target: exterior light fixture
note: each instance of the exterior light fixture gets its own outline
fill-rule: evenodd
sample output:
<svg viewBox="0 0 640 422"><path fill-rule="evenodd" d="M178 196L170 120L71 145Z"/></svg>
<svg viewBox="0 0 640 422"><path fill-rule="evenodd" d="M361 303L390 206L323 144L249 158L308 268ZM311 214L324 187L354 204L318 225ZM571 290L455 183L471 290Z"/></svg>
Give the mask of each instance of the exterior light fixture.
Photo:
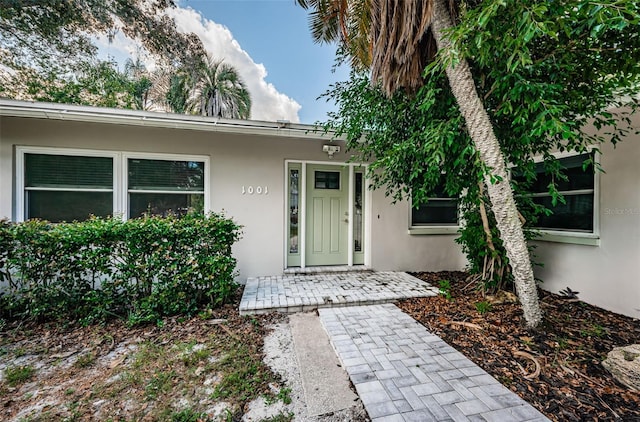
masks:
<svg viewBox="0 0 640 422"><path fill-rule="evenodd" d="M340 152L340 146L334 145L330 145L326 144L328 145L323 145L323 149L322 150L328 154L329 158L333 158L333 155L336 153Z"/></svg>

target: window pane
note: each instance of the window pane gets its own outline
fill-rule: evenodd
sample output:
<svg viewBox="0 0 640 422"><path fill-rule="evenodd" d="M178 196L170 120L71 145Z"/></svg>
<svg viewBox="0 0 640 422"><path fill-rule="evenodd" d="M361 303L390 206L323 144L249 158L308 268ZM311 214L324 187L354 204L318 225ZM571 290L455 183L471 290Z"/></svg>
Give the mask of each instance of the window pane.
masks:
<svg viewBox="0 0 640 422"><path fill-rule="evenodd" d="M340 172L322 171L315 171L315 189L340 189Z"/></svg>
<svg viewBox="0 0 640 422"><path fill-rule="evenodd" d="M363 173L355 173L354 206L354 224L353 228L354 236L354 252L362 252L363 248L363 201L364 197L363 186Z"/></svg>
<svg viewBox="0 0 640 422"><path fill-rule="evenodd" d="M85 220L91 215L106 217L113 213L113 194L110 192L76 192L54 191L27 191L26 194L27 213L26 218L35 218L44 219L53 222L70 222L75 220L80 221Z"/></svg>
<svg viewBox="0 0 640 422"><path fill-rule="evenodd" d="M299 252L298 218L299 212L299 207L298 203L299 199L299 169L290 169L289 176L289 249L289 253L295 254Z"/></svg>
<svg viewBox="0 0 640 422"><path fill-rule="evenodd" d="M146 214L156 216L183 215L189 212L193 212L204 213L204 195L187 193L181 194L168 194L134 193L130 193L129 198L129 218L135 218L140 217Z"/></svg>
<svg viewBox="0 0 640 422"><path fill-rule="evenodd" d="M183 191L195 191L200 192L204 191L204 162L184 161L150 160L144 159L129 159L128 164L129 190Z"/></svg>
<svg viewBox="0 0 640 422"><path fill-rule="evenodd" d="M412 207L412 225L458 225L457 204L457 200L453 199L441 200L435 200L431 199L427 204L419 206L418 208Z"/></svg>
<svg viewBox="0 0 640 422"><path fill-rule="evenodd" d="M558 191L566 191L588 189L594 189L594 169L591 163L583 170L583 163L592 157L590 154L582 154L577 156L568 157L557 159L563 169L563 173L568 179L567 181L557 180L556 183ZM548 186L552 180L551 176L544 173L544 168L543 163L537 163L535 170L537 174L536 180L532 183L531 190L532 193L545 193L549 191ZM514 173L514 180L522 180L522 177L518 175L516 170Z"/></svg>
<svg viewBox="0 0 640 422"><path fill-rule="evenodd" d="M572 163L572 164L576 164L571 167L567 167L565 173L568 178L568 181L560 181L558 184L558 191L565 191L589 189L594 189L594 170L591 164L583 171L582 165L583 161ZM589 158L586 156L581 156L585 159Z"/></svg>
<svg viewBox="0 0 640 422"><path fill-rule="evenodd" d="M111 189L113 185L113 159L109 157L94 157L41 154L25 154L25 187L81 188L86 189Z"/></svg>
<svg viewBox="0 0 640 422"><path fill-rule="evenodd" d="M552 203L552 199L548 194L548 186L551 182L551 176L543 174L544 170L542 163L536 164L537 178L530 189L532 193L545 194L532 197L534 203L544 206L553 213L548 216L542 214L538 216L538 220L535 227L541 229L564 230L593 232L594 193L595 179L594 167L591 162L583 171L583 163L592 158L594 154L582 154L574 156L557 159L563 169L563 173L569 180L556 182L557 190L563 194L565 204L559 203L554 207ZM514 180L520 180L523 178L514 173ZM579 194L575 191L583 191Z"/></svg>
<svg viewBox="0 0 640 422"><path fill-rule="evenodd" d="M544 229L575 230L593 232L593 207L594 201L593 194L584 194L582 195L565 195L564 197L566 204L558 203L554 208L551 203L551 197L537 197L533 198L534 202L543 206L551 210L554 213L548 216L541 214L535 227Z"/></svg>

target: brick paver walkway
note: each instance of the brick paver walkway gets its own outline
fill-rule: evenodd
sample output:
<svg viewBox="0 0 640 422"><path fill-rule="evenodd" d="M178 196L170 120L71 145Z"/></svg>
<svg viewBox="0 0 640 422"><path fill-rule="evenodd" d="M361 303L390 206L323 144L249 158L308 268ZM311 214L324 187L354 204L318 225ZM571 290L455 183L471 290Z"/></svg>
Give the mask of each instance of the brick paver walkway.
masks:
<svg viewBox="0 0 640 422"><path fill-rule="evenodd" d="M423 281L403 272L385 272L359 271L355 272L321 273L315 274L272 276L253 278L248 279L244 290L239 309L241 315L266 313L275 311L293 313L321 308L386 303L408 298L433 296L438 294L438 289Z"/></svg>
<svg viewBox="0 0 640 422"><path fill-rule="evenodd" d="M549 421L546 417L437 336L432 334L423 326L392 304L320 309L319 314L322 322L369 415L374 422L391 421Z"/></svg>

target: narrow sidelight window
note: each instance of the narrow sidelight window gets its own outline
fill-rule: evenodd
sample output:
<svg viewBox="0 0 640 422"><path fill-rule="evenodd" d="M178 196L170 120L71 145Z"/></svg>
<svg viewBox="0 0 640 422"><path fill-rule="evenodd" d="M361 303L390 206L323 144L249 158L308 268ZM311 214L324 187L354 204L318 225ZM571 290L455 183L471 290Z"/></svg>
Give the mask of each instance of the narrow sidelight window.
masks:
<svg viewBox="0 0 640 422"><path fill-rule="evenodd" d="M299 227L298 223L299 213L299 185L300 181L299 179L300 171L297 169L290 169L289 172L289 244L289 253L296 254L299 252Z"/></svg>
<svg viewBox="0 0 640 422"><path fill-rule="evenodd" d="M363 252L363 210L364 192L363 173L359 172L355 173L354 217L353 229L354 245L354 252Z"/></svg>

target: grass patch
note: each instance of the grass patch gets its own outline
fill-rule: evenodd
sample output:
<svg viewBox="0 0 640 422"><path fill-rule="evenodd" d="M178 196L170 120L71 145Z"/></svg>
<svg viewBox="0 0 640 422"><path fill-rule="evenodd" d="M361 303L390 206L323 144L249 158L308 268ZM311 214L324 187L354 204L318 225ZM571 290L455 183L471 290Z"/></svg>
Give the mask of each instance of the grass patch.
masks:
<svg viewBox="0 0 640 422"><path fill-rule="evenodd" d="M282 413L266 419L264 419L260 422L290 422L294 419L294 414L295 413L291 412L286 413L282 412Z"/></svg>
<svg viewBox="0 0 640 422"><path fill-rule="evenodd" d="M180 353L180 357L183 363L186 367L190 367L195 366L202 361L206 360L211 356L211 352L206 344L200 344L194 341L187 343L182 343L175 346L175 347Z"/></svg>
<svg viewBox="0 0 640 422"><path fill-rule="evenodd" d="M278 393L276 397L277 399L281 401L285 404L291 404L292 400L290 394L292 389L288 388L282 388Z"/></svg>
<svg viewBox="0 0 640 422"><path fill-rule="evenodd" d="M492 310L492 305L490 302L486 301L475 302L475 307L477 311L480 315L484 315Z"/></svg>
<svg viewBox="0 0 640 422"><path fill-rule="evenodd" d="M270 405L278 401L282 401L283 403L287 405L291 403L292 401L290 394L292 389L288 388L281 388L276 396L267 396L265 401L267 405Z"/></svg>
<svg viewBox="0 0 640 422"><path fill-rule="evenodd" d="M133 356L132 364L131 365L133 369L140 369L148 366L152 363L161 359L166 352L163 347L153 342L148 341L140 344L137 352Z"/></svg>
<svg viewBox="0 0 640 422"><path fill-rule="evenodd" d="M75 367L81 369L86 368L94 364L96 360L96 356L93 352L89 352L78 357L78 358L74 364Z"/></svg>
<svg viewBox="0 0 640 422"><path fill-rule="evenodd" d="M165 421L178 422L194 422L207 421L209 420L207 414L204 412L199 412L190 408L189 408L178 411L169 410L159 415L161 420Z"/></svg>
<svg viewBox="0 0 640 422"><path fill-rule="evenodd" d="M168 393L171 389L173 380L176 376L175 372L171 371L167 372L156 371L155 375L149 380L145 387L145 396L147 400L153 400L157 399L160 394Z"/></svg>
<svg viewBox="0 0 640 422"><path fill-rule="evenodd" d="M101 420L116 419L191 422L212 420L207 412L216 401L224 401L229 405L218 419L231 421L240 419L247 403L255 399L276 402L291 403L291 392L263 361L263 338L274 318L251 317L246 319L237 314L237 304L226 309L212 312L211 316L224 322L211 323L199 318L191 318L181 323L169 318L165 327L148 326L129 328L124 321L113 322L103 327L59 329L51 338L38 334L43 341L29 341L26 348L17 342L24 339L22 332L14 334L16 346L1 345L5 338L0 338L0 365L11 365L16 351L20 354L34 354L35 349L50 350L60 342L57 338L64 338L67 343L89 338L94 340L94 346L81 351L69 358L60 358L60 362L69 362L72 366L56 365L51 359L43 369L32 362L28 363L37 370L31 382L18 389L9 386L9 380L14 385L25 371L9 368L10 374L0 382L0 402L9 403L7 407L14 414L21 410L20 406L30 392L53 386L57 381L41 376L42 371L50 368L59 374L68 374L70 383L64 386L52 399L57 405L46 411L24 416L26 420L87 420L99 414ZM272 421L285 421L290 420L285 412ZM27 363L14 360L13 365ZM33 396L32 401L45 399ZM92 403L100 403L98 410ZM212 401L212 395L221 399Z"/></svg>
<svg viewBox="0 0 640 422"><path fill-rule="evenodd" d="M29 380L33 377L35 373L35 369L28 365L23 366L10 366L5 369L4 374L5 380L8 386L15 387L24 383Z"/></svg>
<svg viewBox="0 0 640 422"><path fill-rule="evenodd" d="M452 288L451 284L449 280L440 280L439 283L439 294L445 298L445 299L450 301L453 300L452 293Z"/></svg>
<svg viewBox="0 0 640 422"><path fill-rule="evenodd" d="M569 344L568 340L566 337L560 336L561 337L556 337L557 346L558 350L564 350L568 348Z"/></svg>
<svg viewBox="0 0 640 422"><path fill-rule="evenodd" d="M235 340L231 340L223 345L224 349L224 357L213 365L215 369L223 373L222 379L213 392L212 398L229 399L242 402L250 401L262 395L270 399L276 398L268 387L269 383L278 381L268 367L263 363L261 354L254 348Z"/></svg>
<svg viewBox="0 0 640 422"><path fill-rule="evenodd" d="M602 337L607 334L607 329L602 326L598 324L591 324L591 326L580 331L580 335L583 337L598 337L598 338Z"/></svg>

